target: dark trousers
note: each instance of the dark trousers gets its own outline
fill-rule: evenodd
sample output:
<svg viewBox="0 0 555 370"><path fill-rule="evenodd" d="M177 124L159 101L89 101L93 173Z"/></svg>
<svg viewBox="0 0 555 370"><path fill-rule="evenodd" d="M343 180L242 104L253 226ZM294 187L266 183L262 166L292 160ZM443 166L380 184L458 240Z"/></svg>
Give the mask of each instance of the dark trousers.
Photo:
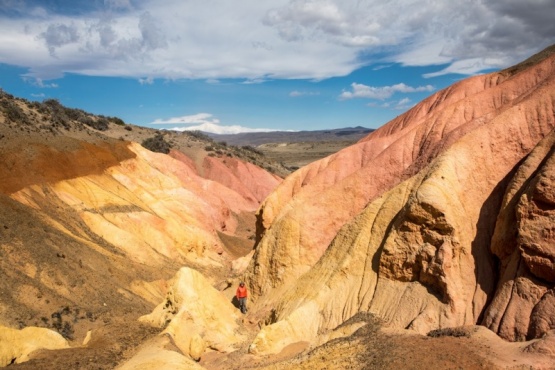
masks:
<svg viewBox="0 0 555 370"><path fill-rule="evenodd" d="M241 297L243 298L238 298L240 310L244 315L247 311L247 298L245 297Z"/></svg>

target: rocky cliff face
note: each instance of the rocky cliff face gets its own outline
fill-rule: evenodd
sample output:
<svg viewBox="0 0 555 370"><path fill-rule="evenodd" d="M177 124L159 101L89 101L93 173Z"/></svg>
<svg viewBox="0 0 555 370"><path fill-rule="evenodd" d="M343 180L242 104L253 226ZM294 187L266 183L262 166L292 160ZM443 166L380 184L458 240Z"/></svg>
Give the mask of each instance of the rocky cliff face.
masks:
<svg viewBox="0 0 555 370"><path fill-rule="evenodd" d="M405 114L383 126L355 145L301 169L286 179L265 201L259 211L259 233L261 237L246 277L256 297L258 311L269 323L254 340L251 351L262 353L279 351L285 344L281 338L290 337L292 342L309 338L334 327L360 311L378 314L392 327L413 329L423 333L435 328L484 323L506 339L517 340L540 336L552 327L553 261L550 219L553 207L549 157L552 149L549 137L555 124L555 57L551 49L513 69L467 79L433 95Z"/></svg>

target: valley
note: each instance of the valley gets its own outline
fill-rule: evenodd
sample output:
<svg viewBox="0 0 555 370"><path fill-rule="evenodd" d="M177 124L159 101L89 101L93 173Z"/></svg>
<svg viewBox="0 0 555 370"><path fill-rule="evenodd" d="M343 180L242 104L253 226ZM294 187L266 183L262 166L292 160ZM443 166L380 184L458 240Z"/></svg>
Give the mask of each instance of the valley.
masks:
<svg viewBox="0 0 555 370"><path fill-rule="evenodd" d="M342 369L551 369L555 360L555 241L551 227L555 218L555 132L555 50L553 46L512 68L464 79L436 93L373 132L359 127L349 138L288 140L284 137L251 143L211 137L203 133L155 130L61 106L57 101L32 102L0 92L0 365L16 369ZM240 281L245 281L249 293L247 314L241 314L235 294Z"/></svg>

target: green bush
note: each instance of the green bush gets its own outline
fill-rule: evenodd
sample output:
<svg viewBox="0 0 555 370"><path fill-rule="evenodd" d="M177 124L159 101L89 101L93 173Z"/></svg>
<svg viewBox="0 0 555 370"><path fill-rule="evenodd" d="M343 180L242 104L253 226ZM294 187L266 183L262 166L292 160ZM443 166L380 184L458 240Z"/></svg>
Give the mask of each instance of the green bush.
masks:
<svg viewBox="0 0 555 370"><path fill-rule="evenodd" d="M98 117L97 117L96 121L93 121L93 123L92 127L100 131L104 131L108 130L109 126L109 121L106 117L100 116Z"/></svg>
<svg viewBox="0 0 555 370"><path fill-rule="evenodd" d="M112 122L117 125L124 126L125 124L125 122L121 119L117 117L108 117L108 120Z"/></svg>
<svg viewBox="0 0 555 370"><path fill-rule="evenodd" d="M0 101L0 105L1 109L9 120L15 123L24 123L28 124L29 122L28 118L24 111L13 101L3 99Z"/></svg>
<svg viewBox="0 0 555 370"><path fill-rule="evenodd" d="M168 154L171 148L171 144L165 141L164 137L161 133L157 133L154 137L148 138L143 141L141 145L145 148L154 152Z"/></svg>

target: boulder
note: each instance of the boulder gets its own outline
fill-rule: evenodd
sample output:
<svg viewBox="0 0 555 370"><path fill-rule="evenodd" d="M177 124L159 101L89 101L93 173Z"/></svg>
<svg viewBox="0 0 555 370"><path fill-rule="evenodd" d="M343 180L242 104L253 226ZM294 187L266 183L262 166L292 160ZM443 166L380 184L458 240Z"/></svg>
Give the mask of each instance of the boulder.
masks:
<svg viewBox="0 0 555 370"><path fill-rule="evenodd" d="M69 348L68 342L58 333L45 328L31 327L27 327L21 330L0 326L0 367L21 363L29 360L31 352L41 349L55 350L60 349Z"/></svg>
<svg viewBox="0 0 555 370"><path fill-rule="evenodd" d="M238 333L239 327L237 322L240 316L239 312L223 294L210 285L201 273L190 268L185 267L180 269L173 279L168 283L169 287L164 301L157 306L151 314L141 317L140 320L165 329L162 334L168 334L182 353L198 361L207 348L223 352L233 351L235 345L245 339Z"/></svg>

